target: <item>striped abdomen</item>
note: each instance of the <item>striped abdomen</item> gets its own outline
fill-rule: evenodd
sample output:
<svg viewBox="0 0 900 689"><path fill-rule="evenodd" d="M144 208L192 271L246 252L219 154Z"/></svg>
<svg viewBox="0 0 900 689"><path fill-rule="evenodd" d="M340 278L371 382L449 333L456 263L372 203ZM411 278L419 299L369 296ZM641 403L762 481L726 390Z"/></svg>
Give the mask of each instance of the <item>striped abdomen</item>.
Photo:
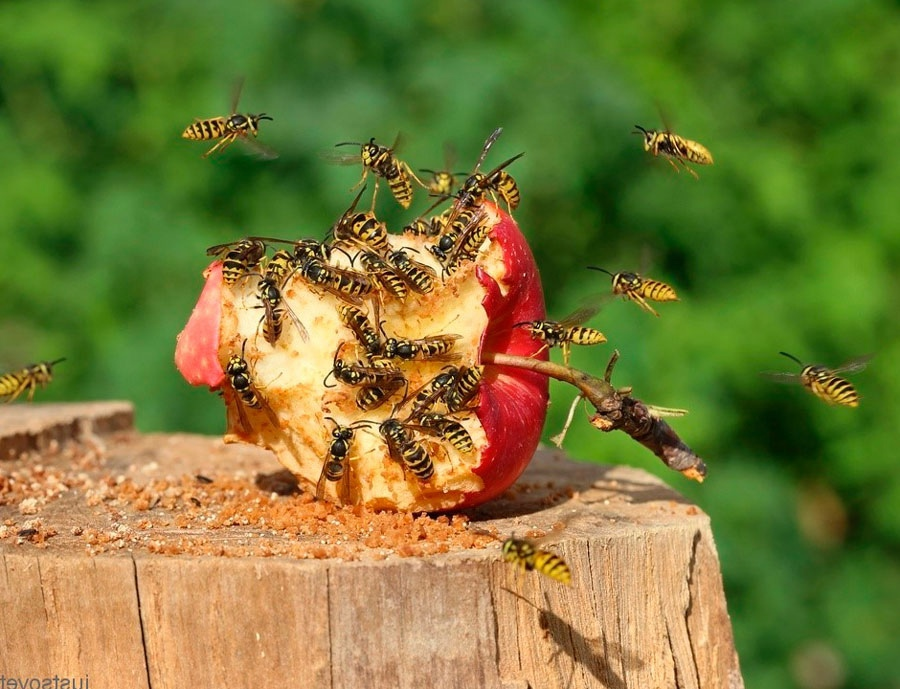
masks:
<svg viewBox="0 0 900 689"><path fill-rule="evenodd" d="M182 134L182 137L191 140L209 140L221 138L226 134L228 130L227 126L228 118L224 117L217 117L197 121L187 127Z"/></svg>
<svg viewBox="0 0 900 689"><path fill-rule="evenodd" d="M828 403L852 407L858 407L860 396L851 383L842 377L835 375L829 370L822 367L806 366L801 373L801 382L812 392L821 399Z"/></svg>

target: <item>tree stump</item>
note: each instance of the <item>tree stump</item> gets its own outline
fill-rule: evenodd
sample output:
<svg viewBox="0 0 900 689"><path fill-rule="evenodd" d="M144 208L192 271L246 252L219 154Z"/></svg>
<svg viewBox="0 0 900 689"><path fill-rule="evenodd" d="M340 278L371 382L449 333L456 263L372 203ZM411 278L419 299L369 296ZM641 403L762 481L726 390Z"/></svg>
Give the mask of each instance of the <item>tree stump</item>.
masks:
<svg viewBox="0 0 900 689"><path fill-rule="evenodd" d="M743 687L708 517L657 479L637 469L574 463L557 450L541 449L519 483L503 497L460 518L386 514L319 503L294 489L269 453L250 446L224 446L220 439L187 435L140 435L130 429L132 410L125 402L63 405L11 405L0 409L0 673L8 679L69 678L75 688L87 677L91 689L115 688L295 686L357 689L444 687L511 689L567 687L736 689ZM564 558L573 572L570 586L502 562L499 542L510 535L533 537L545 534L545 547Z"/></svg>

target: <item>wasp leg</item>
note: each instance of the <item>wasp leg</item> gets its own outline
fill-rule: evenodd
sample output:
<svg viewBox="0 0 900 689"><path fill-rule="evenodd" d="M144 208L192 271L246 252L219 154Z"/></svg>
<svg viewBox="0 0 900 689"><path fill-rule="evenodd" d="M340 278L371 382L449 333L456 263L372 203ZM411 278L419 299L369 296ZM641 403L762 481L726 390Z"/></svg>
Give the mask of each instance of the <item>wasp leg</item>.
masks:
<svg viewBox="0 0 900 689"><path fill-rule="evenodd" d="M227 135L218 141L213 147L203 154L202 158L206 158L214 153L223 151L237 138L238 134L237 133L233 133Z"/></svg>
<svg viewBox="0 0 900 689"><path fill-rule="evenodd" d="M657 317L660 317L657 311L653 309L641 295L631 293L628 297L631 299L643 309Z"/></svg>
<svg viewBox="0 0 900 689"><path fill-rule="evenodd" d="M351 192L354 191L362 185L365 181L369 172L368 168L364 167L362 176L358 182L352 187L350 189Z"/></svg>

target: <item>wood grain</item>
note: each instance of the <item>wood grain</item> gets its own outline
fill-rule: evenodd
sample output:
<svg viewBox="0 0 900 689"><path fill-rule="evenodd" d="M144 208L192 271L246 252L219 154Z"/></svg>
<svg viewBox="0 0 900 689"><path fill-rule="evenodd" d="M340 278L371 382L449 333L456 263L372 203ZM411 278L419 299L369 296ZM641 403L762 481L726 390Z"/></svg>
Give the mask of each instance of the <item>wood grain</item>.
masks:
<svg viewBox="0 0 900 689"><path fill-rule="evenodd" d="M0 671L7 677L90 677L90 687L198 687L297 686L343 688L479 687L509 689L569 687L741 689L742 684L709 517L657 479L636 469L575 463L556 451L541 450L518 484L499 499L468 514L476 529L517 536L546 533L546 547L565 558L573 572L571 587L502 563L498 539L472 549L449 540L441 553L402 558L406 545L361 547L367 536L348 534L346 555L315 560L315 549L280 557L171 554L177 545L202 537L207 552L233 553L235 543L257 548L260 542L313 544L327 540L321 531L274 527L276 512L294 501L314 510L321 507L300 496L267 496L253 487L253 474L277 469L270 454L249 446L224 447L220 440L196 436L145 436L122 430L122 407L74 411L67 422L61 411L21 405L30 438L51 437L40 429L47 422L58 445L37 442L27 456L0 464ZM96 487L161 479L178 486L173 476L228 475L246 479L246 499L255 504L266 497L266 521L200 529L185 516L198 511L188 498L160 516L161 508L137 509L122 500L91 498ZM94 460L79 471L94 478L41 502L27 516L2 490L39 461L43 472L64 471L73 458L58 448L67 444L85 445ZM95 556L96 533L132 533L142 535ZM409 519L410 539L426 543L431 533ZM20 535L29 523L41 538ZM321 518L341 520L343 513L336 509ZM92 418L89 434L80 418ZM0 430L13 426L0 416Z"/></svg>

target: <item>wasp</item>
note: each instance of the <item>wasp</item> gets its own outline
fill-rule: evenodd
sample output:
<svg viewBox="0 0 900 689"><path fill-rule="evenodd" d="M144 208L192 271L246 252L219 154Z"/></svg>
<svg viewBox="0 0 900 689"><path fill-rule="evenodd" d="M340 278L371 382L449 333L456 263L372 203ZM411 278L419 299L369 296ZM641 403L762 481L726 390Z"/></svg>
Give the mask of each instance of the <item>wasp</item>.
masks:
<svg viewBox="0 0 900 689"><path fill-rule="evenodd" d="M212 246L207 249L207 255L219 257L223 256L223 279L226 285L232 286L241 278L258 268L265 255L267 245L261 239L247 238L239 241Z"/></svg>
<svg viewBox="0 0 900 689"><path fill-rule="evenodd" d="M449 412L458 412L468 408L468 406L476 397L480 383L483 377L484 367L479 365L471 367L461 367L457 373L456 378L447 391L444 400Z"/></svg>
<svg viewBox="0 0 900 689"><path fill-rule="evenodd" d="M385 224L378 220L372 212L357 212L356 207L361 196L365 189L365 187L355 198L351 205L332 228L330 234L337 240L351 243L366 249L381 253L387 250L389 246L387 229Z"/></svg>
<svg viewBox="0 0 900 689"><path fill-rule="evenodd" d="M222 152L235 141L239 139L245 143L252 151L261 157L271 159L277 157L277 153L255 141L258 134L258 125L261 120L274 120L264 113L256 115L252 114L240 114L236 112L241 92L243 81L239 80L234 88L231 107L231 114L226 117L218 117L196 120L183 131L182 137L186 139L205 141L218 140L216 144L202 155L205 158L217 152Z"/></svg>
<svg viewBox="0 0 900 689"><path fill-rule="evenodd" d="M330 246L326 243L310 238L304 238L292 242L293 248L294 266L301 265L308 259L315 259L326 263L330 262L332 254Z"/></svg>
<svg viewBox="0 0 900 689"><path fill-rule="evenodd" d="M387 262L397 273L406 284L414 291L421 294L426 294L433 291L436 272L429 266L410 258L404 249L398 249L387 254L386 258Z"/></svg>
<svg viewBox="0 0 900 689"><path fill-rule="evenodd" d="M333 375L335 379L347 385L354 386L366 385L391 387L406 382L403 373L388 360L380 357L372 357L368 363L363 361L349 362L340 357L344 342L340 344L335 353L332 369L329 373L329 377Z"/></svg>
<svg viewBox="0 0 900 689"><path fill-rule="evenodd" d="M416 360L449 361L459 359L459 355L450 352L456 341L462 336L454 334L442 334L416 339L385 338L382 355L388 359Z"/></svg>
<svg viewBox="0 0 900 689"><path fill-rule="evenodd" d="M446 230L447 226L446 222L449 215L449 210L433 216L427 220L422 217L418 218L403 228L403 233L409 235L415 236L434 237L441 235Z"/></svg>
<svg viewBox="0 0 900 689"><path fill-rule="evenodd" d="M240 399L237 408L245 432L249 432L250 428L243 406L246 406L253 409L265 411L275 427L279 427L278 419L274 412L265 401L252 381L248 364L245 358L245 352L247 340L243 342L240 355L232 354L225 368L225 373L228 378L232 388Z"/></svg>
<svg viewBox="0 0 900 689"><path fill-rule="evenodd" d="M54 365L65 360L65 357L52 361L45 361L35 364L31 364L18 371L0 375L0 398L7 397L6 402L11 403L24 392L28 391L27 398L29 402L33 400L34 393L38 385L43 389L52 381L52 369Z"/></svg>
<svg viewBox="0 0 900 689"><path fill-rule="evenodd" d="M384 291L402 301L408 296L409 290L408 286L395 269L376 253L369 251L362 251L358 256L362 267L370 279Z"/></svg>
<svg viewBox="0 0 900 689"><path fill-rule="evenodd" d="M332 158L333 162L348 164L356 162L361 162L363 166L363 173L361 179L352 189L356 188L364 183L369 172L386 180L393 196L404 209L409 208L413 195L412 179L422 186L426 186L416 176L405 162L399 160L395 155L400 142L399 134L390 148L375 143L375 137L371 138L368 143L350 142L341 142L334 146L338 147L351 145L360 147L360 157L340 158ZM373 194L372 207L374 209L378 186L377 179Z"/></svg>
<svg viewBox="0 0 900 689"><path fill-rule="evenodd" d="M316 486L316 500L322 500L325 488L325 481L336 482L341 481L341 502L348 502L349 494L349 455L351 447L351 442L355 433L355 426L341 426L331 417L324 417L335 425L331 433L331 441L328 452L328 456L324 462L321 474Z"/></svg>
<svg viewBox="0 0 900 689"><path fill-rule="evenodd" d="M451 196L457 185L457 178L467 174L464 172L453 172L449 171L455 166L456 153L454 148L445 142L444 147L444 170L420 169L420 172L425 172L432 176L425 186L431 195L436 196L447 197Z"/></svg>
<svg viewBox="0 0 900 689"><path fill-rule="evenodd" d="M431 409L440 401L444 399L449 391L454 388L459 376L459 368L452 366L447 366L442 371L427 382L418 390L412 393L413 400L409 418L414 419L419 418Z"/></svg>
<svg viewBox="0 0 900 689"><path fill-rule="evenodd" d="M818 397L829 404L855 407L859 405L860 396L851 383L837 374L858 372L865 368L872 355L866 355L854 358L833 369L818 365L805 365L796 357L786 352L778 352L782 355L794 361L802 367L801 373L797 374L777 372L765 372L765 376L778 382L794 382L798 381Z"/></svg>
<svg viewBox="0 0 900 689"><path fill-rule="evenodd" d="M522 157L525 153L518 154L501 163L489 173L481 173L480 168L488 152L502 132L502 128L497 128L488 138L485 142L478 160L472 173L465 181L456 195L456 199L448 222L452 222L461 210L482 205L486 194L499 195L507 205L509 212L513 211L519 206L520 196L516 181L504 170L512 163Z"/></svg>
<svg viewBox="0 0 900 689"><path fill-rule="evenodd" d="M456 420L442 414L430 412L420 415L417 420L421 426L433 432L443 440L449 443L461 453L471 453L474 449L474 444L470 434L463 425Z"/></svg>
<svg viewBox="0 0 900 689"><path fill-rule="evenodd" d="M385 403L406 383L405 379L399 379L392 384L370 385L365 385L361 387L356 396L355 401L358 408L364 411L369 411L377 408L381 406Z"/></svg>
<svg viewBox="0 0 900 689"><path fill-rule="evenodd" d="M351 330L370 357L381 355L383 350L382 338L378 331L371 325L367 316L361 309L350 305L342 305L338 307L338 312L341 322Z"/></svg>
<svg viewBox="0 0 900 689"><path fill-rule="evenodd" d="M355 305L361 304L361 298L370 294L374 288L373 282L365 275L355 271L343 269L331 266L316 258L309 258L298 268L298 274L312 286L318 287L345 301Z"/></svg>
<svg viewBox="0 0 900 689"><path fill-rule="evenodd" d="M713 158L709 151L703 145L675 134L667 129L661 131L645 129L639 125L635 125L636 129L632 133L641 134L644 139L644 149L655 156L663 155L677 172L681 164L695 179L699 179L697 173L687 164L688 162L700 165L713 165Z"/></svg>
<svg viewBox="0 0 900 689"><path fill-rule="evenodd" d="M391 417L381 423L378 429L387 446L389 454L393 460L401 464L404 468L410 470L420 481L427 481L431 479L434 473L434 463L423 444L414 437L410 429L396 418Z"/></svg>
<svg viewBox="0 0 900 689"><path fill-rule="evenodd" d="M276 284L273 278L267 275L258 282L258 295L264 309L264 314L261 320L263 324L263 334L266 341L274 347L281 335L285 317L289 317L299 332L302 340L309 341L308 332L291 308L283 299L282 289Z"/></svg>
<svg viewBox="0 0 900 689"><path fill-rule="evenodd" d="M505 561L517 565L524 571L536 571L563 584L571 584L571 572L568 566L560 556L539 547L530 541L524 539L510 538L502 543L502 553Z"/></svg>
<svg viewBox="0 0 900 689"><path fill-rule="evenodd" d="M450 251L446 255L445 260L441 261L445 274L451 274L456 271L463 262L469 260L474 260L491 231L493 226L485 222L487 215L483 208L479 208L472 213L467 224L457 230L458 236L455 240ZM443 236L436 247L443 253L442 247L445 237ZM440 259L439 253L432 251L435 255ZM448 235L453 231L452 227Z"/></svg>
<svg viewBox="0 0 900 689"><path fill-rule="evenodd" d="M587 266L587 268L603 272L611 276L612 282L613 294L623 296L628 300L633 301L646 311L658 317L660 315L646 301L650 300L660 302L676 301L679 299L674 289L669 285L661 281L645 278L636 273L622 271L614 274L607 270L596 266Z"/></svg>
<svg viewBox="0 0 900 689"><path fill-rule="evenodd" d="M546 342L545 347L561 347L564 363L568 367L570 350L572 344L588 346L600 344L607 341L606 336L600 331L596 329L579 325L587 320L597 312L597 307L587 307L576 311L560 321L540 320L519 323L512 327L525 327L534 339Z"/></svg>

